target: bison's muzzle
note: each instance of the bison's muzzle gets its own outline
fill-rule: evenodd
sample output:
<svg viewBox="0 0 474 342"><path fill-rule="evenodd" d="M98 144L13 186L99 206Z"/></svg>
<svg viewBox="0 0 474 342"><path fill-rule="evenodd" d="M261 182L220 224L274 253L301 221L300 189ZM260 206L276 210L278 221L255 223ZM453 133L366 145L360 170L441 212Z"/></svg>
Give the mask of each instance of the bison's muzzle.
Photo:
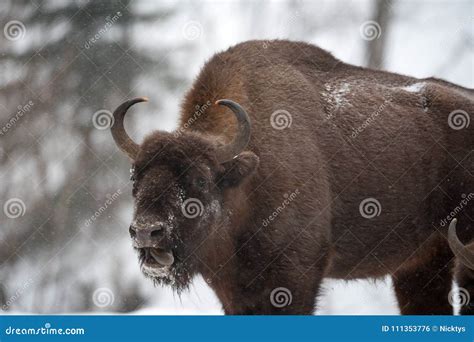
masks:
<svg viewBox="0 0 474 342"><path fill-rule="evenodd" d="M164 248L163 249L163 244L165 228L165 224L157 224L138 226L132 224L129 229L130 235L133 242L133 246L139 250L142 256L144 265L148 267L160 267L171 266L174 261L173 253Z"/></svg>

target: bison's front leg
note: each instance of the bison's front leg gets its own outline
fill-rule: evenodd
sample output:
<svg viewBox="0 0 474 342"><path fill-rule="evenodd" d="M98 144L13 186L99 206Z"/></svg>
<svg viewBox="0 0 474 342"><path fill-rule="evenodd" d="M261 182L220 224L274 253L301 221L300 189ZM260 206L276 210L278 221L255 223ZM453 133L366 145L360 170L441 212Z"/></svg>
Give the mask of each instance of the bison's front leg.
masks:
<svg viewBox="0 0 474 342"><path fill-rule="evenodd" d="M315 309L320 286L326 265L325 258L314 259L313 264L303 265L296 262L294 258L288 258L282 254L278 260L266 265L261 265L264 271L254 272L240 268L241 270L232 281L225 283L226 292L216 291L222 303L225 314L234 315L311 315Z"/></svg>
<svg viewBox="0 0 474 342"><path fill-rule="evenodd" d="M226 315L311 315L314 311L320 284L320 280L312 279L300 279L301 283L284 281L263 283L262 285L252 285L238 289L234 294L232 300L223 300L223 307Z"/></svg>
<svg viewBox="0 0 474 342"><path fill-rule="evenodd" d="M445 239L436 237L435 241L427 241L426 244L431 244L425 248L432 253L426 255L424 262L408 266L403 266L393 275L393 282L401 313L405 315L453 315L453 310L449 298L452 285L452 261L453 256Z"/></svg>

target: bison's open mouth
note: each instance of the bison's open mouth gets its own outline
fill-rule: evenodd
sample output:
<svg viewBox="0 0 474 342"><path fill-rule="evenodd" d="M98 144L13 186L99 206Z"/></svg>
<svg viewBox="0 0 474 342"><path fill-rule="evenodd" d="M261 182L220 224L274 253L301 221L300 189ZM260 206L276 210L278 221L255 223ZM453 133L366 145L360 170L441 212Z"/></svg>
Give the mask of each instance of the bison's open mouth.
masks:
<svg viewBox="0 0 474 342"><path fill-rule="evenodd" d="M149 268L158 267L162 267L171 266L174 262L174 257L172 252L159 248L150 248L142 248L143 257L144 265Z"/></svg>

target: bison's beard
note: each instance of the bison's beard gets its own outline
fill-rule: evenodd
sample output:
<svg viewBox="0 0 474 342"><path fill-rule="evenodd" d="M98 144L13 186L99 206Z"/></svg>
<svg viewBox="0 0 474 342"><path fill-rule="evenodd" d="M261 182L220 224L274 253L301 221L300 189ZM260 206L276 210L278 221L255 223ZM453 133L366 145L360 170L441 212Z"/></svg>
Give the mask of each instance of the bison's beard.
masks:
<svg viewBox="0 0 474 342"><path fill-rule="evenodd" d="M173 250L174 260L173 264L169 266L158 266L150 268L145 265L148 257L147 253L145 249L137 249L138 252L140 268L145 276L153 281L155 285L165 285L170 286L179 293L188 288L193 276L192 268L192 259L179 257L183 254L178 250Z"/></svg>

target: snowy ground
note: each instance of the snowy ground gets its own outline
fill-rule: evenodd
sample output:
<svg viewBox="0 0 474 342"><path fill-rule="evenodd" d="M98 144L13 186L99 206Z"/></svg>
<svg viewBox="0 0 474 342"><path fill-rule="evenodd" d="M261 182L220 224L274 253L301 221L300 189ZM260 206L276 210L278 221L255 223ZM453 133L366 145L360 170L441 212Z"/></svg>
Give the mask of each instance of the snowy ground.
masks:
<svg viewBox="0 0 474 342"><path fill-rule="evenodd" d="M376 282L362 281L352 281L348 282L333 280L326 280L323 285L322 292L320 299L320 308L316 311L316 315L397 315L399 312L393 292L390 287L391 285L391 279ZM223 314L218 299L207 285L202 278L197 278L193 286L189 292L184 294L180 298L169 289L163 289L159 300L151 306L134 312L134 314L141 315L219 315Z"/></svg>

